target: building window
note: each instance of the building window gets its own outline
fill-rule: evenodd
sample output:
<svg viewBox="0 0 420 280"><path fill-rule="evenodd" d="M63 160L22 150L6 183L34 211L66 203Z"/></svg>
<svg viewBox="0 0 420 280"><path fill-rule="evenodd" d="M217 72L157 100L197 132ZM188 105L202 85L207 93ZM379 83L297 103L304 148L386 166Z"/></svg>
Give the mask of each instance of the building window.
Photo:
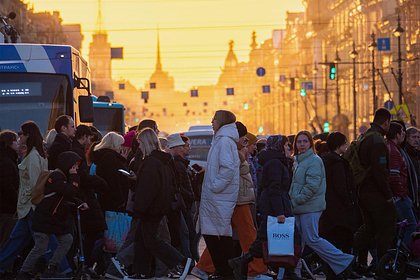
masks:
<svg viewBox="0 0 420 280"><path fill-rule="evenodd" d="M204 106L208 106L208 102L204 102L203 105Z"/></svg>

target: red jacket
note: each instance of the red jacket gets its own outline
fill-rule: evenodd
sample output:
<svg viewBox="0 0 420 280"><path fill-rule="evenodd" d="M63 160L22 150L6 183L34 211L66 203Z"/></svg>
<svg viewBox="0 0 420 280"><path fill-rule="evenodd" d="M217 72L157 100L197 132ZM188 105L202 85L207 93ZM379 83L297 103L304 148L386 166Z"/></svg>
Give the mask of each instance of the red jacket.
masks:
<svg viewBox="0 0 420 280"><path fill-rule="evenodd" d="M389 181L393 196L404 197L408 195L407 178L407 165L400 151L400 148L392 141L387 141L387 145L389 152L389 159L390 157L389 166L390 174Z"/></svg>

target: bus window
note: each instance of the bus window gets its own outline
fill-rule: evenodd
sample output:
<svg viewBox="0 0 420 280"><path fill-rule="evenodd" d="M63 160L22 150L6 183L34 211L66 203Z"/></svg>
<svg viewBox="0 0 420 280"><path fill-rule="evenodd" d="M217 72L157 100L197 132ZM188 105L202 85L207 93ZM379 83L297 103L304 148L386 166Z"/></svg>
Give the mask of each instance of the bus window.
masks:
<svg viewBox="0 0 420 280"><path fill-rule="evenodd" d="M72 93L70 88L68 79L64 75L37 73L2 73L0 76L0 129L10 129L18 132L22 123L29 120L35 121L41 129L41 134L54 127L55 118L60 115L68 113L72 111L71 97ZM70 100L70 106L66 104Z"/></svg>

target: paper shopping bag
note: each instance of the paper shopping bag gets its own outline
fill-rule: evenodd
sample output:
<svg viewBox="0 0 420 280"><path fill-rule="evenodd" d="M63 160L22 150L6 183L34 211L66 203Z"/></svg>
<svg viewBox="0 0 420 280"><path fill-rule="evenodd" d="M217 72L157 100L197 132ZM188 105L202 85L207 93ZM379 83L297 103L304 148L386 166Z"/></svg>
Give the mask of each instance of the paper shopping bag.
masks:
<svg viewBox="0 0 420 280"><path fill-rule="evenodd" d="M270 256L294 256L294 237L295 217L287 217L285 223L278 223L277 217L267 216L267 232L268 248L268 252Z"/></svg>

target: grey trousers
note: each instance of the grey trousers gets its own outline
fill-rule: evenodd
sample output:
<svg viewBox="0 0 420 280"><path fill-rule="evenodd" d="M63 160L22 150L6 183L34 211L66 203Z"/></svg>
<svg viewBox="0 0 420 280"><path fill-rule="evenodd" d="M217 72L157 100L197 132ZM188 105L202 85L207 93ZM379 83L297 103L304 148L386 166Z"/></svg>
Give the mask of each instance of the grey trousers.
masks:
<svg viewBox="0 0 420 280"><path fill-rule="evenodd" d="M310 213L295 215L296 225L301 235L303 243L313 249L318 255L318 256L328 264L334 272L337 275L344 271L350 264L353 260L354 256L349 254L344 253L329 242L323 238L319 237L318 230L319 219L322 212L313 212L315 213Z"/></svg>
<svg viewBox="0 0 420 280"><path fill-rule="evenodd" d="M50 240L50 235L48 234L38 232L34 232L34 240L35 244L23 263L21 270L23 272L32 272L37 262L40 257L44 256L48 248L49 238ZM58 243L58 245L51 259L50 260L49 265L58 266L61 261L66 255L72 245L73 239L72 234L65 234L56 236Z"/></svg>

